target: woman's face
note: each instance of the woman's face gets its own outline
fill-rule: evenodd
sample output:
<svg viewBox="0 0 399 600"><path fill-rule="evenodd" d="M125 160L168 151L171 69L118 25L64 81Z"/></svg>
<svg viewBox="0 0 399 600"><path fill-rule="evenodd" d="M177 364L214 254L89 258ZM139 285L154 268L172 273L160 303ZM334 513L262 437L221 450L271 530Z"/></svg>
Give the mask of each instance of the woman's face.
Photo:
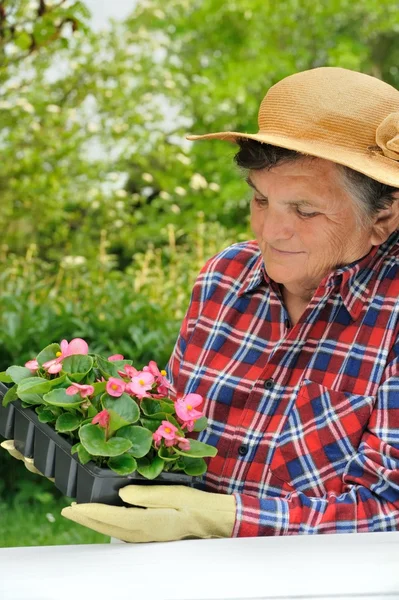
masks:
<svg viewBox="0 0 399 600"><path fill-rule="evenodd" d="M373 245L372 227L363 230L357 226L356 209L353 201L344 187L341 176L334 163L320 159L304 159L297 162L284 163L270 170L250 171L248 179L249 185L254 188L254 196L251 203L251 226L261 249L267 273L275 281L282 284L292 294L310 299L323 278L336 267L351 263L367 254Z"/></svg>

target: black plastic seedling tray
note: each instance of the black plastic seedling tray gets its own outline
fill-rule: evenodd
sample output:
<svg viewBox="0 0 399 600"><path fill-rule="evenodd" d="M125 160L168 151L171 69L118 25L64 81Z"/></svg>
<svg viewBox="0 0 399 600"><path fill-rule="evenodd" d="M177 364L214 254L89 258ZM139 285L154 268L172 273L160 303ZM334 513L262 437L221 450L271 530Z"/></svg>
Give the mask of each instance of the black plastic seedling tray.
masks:
<svg viewBox="0 0 399 600"><path fill-rule="evenodd" d="M22 408L21 402L17 400L9 404L6 408L2 406L2 400L7 388L0 382L0 435L6 439L13 439L16 449L26 457L33 458L34 465L44 476L54 478L56 487L65 495L75 499L79 503L96 502L115 505L122 504L118 494L119 489L130 484L161 484L192 485L196 478L182 473L162 473L154 480L148 480L136 472L126 476L120 476L110 469L99 467L92 461L82 466L76 455L70 453L72 444L48 425L40 422L35 411L29 408Z"/></svg>

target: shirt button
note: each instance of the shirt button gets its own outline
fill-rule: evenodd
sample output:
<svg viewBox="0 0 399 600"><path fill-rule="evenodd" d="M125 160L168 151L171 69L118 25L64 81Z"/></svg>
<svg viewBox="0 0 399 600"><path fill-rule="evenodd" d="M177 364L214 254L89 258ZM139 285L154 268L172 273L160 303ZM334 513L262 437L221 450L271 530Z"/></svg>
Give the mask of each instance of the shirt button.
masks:
<svg viewBox="0 0 399 600"><path fill-rule="evenodd" d="M247 453L249 449L249 447L247 445L243 444L244 445L240 445L238 449L238 454L241 456L245 456Z"/></svg>
<svg viewBox="0 0 399 600"><path fill-rule="evenodd" d="M271 377L264 382L264 388L269 390L273 388L275 383L273 379Z"/></svg>

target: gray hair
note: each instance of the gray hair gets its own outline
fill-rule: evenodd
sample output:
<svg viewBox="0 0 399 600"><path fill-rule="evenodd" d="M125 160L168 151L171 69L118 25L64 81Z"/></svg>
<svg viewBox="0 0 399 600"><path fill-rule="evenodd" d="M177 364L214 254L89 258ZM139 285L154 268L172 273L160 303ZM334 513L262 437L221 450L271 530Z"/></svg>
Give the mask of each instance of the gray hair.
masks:
<svg viewBox="0 0 399 600"><path fill-rule="evenodd" d="M366 229L371 225L378 212L391 206L396 199L394 195L399 189L379 182L346 166L336 164L344 187L356 206L357 226ZM284 162L291 162L313 157L292 150L274 146L249 139L237 139L239 150L234 158L237 165L246 170L254 170L269 169Z"/></svg>

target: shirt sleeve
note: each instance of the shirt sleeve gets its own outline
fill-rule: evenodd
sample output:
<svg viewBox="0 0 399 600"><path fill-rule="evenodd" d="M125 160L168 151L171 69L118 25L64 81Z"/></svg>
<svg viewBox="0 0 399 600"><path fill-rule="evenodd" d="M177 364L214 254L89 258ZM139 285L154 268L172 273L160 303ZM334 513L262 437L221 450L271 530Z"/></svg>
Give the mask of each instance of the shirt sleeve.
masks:
<svg viewBox="0 0 399 600"><path fill-rule="evenodd" d="M340 495L329 493L319 497L310 497L301 492L292 492L284 497L269 497L259 498L235 493L237 509L235 526L233 532L233 537L245 537L302 534L343 533L389 531L399 530L399 338L389 357L388 364L377 394L376 403L356 454L351 459L343 476L344 492Z"/></svg>

